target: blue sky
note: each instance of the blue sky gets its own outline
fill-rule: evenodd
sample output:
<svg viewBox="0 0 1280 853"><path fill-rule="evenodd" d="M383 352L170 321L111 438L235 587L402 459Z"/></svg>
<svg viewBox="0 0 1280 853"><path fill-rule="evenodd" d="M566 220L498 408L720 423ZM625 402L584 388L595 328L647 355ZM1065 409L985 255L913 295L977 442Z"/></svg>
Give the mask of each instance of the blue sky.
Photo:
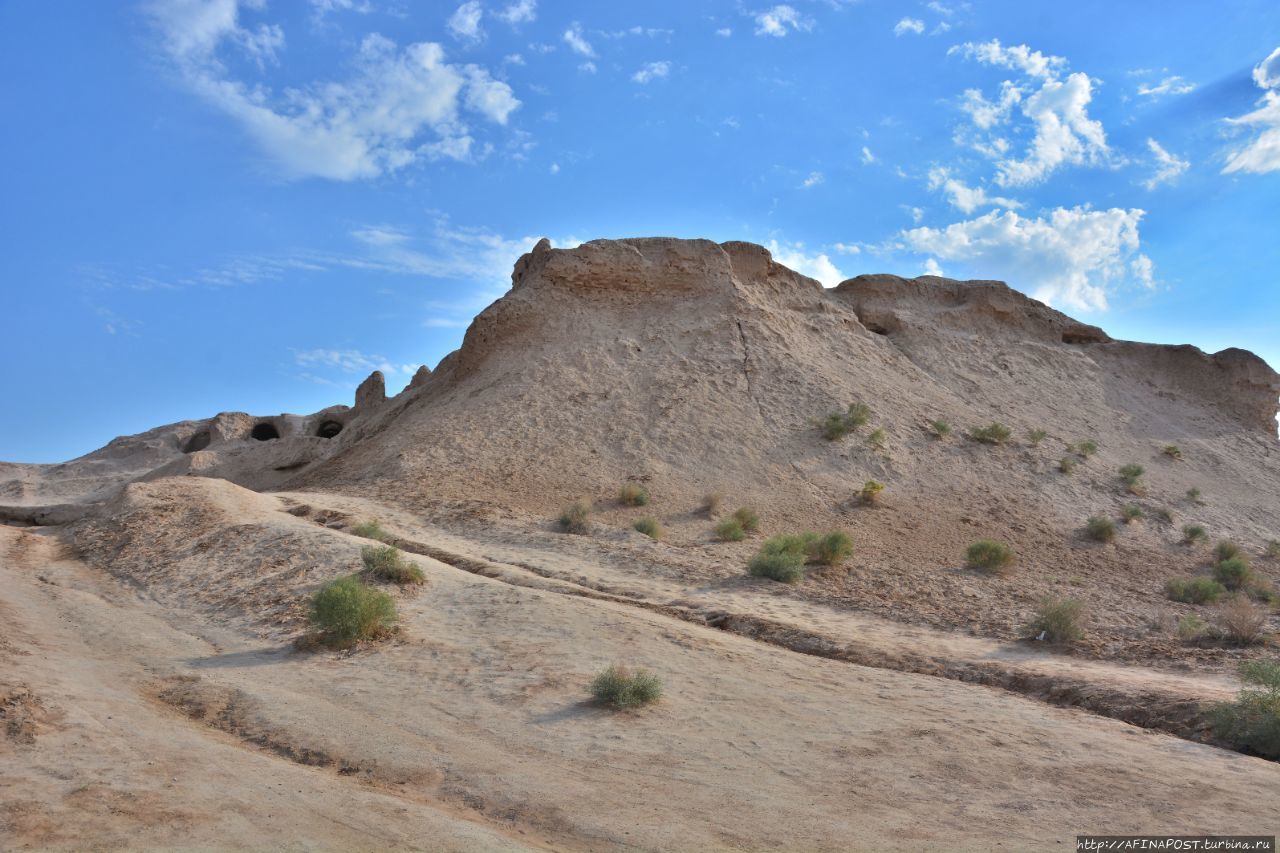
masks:
<svg viewBox="0 0 1280 853"><path fill-rule="evenodd" d="M867 271L999 279L1124 338L1252 349L1280 367L1280 5L1271 0L1225 4L961 2L623 2L336 0L188 0L136 3L52 2L0 4L3 287L0 460L57 462L154 425L231 410L304 412L345 401L369 370L383 368L392 390L457 346L472 315L506 290L512 262L541 235L564 247L590 238L659 235L753 240L826 284Z"/></svg>

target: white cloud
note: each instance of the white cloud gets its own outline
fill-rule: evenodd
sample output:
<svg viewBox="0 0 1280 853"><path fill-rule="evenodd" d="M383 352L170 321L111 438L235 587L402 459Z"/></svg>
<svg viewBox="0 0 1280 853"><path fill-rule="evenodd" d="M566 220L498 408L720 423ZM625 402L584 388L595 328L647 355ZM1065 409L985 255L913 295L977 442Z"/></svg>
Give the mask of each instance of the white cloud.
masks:
<svg viewBox="0 0 1280 853"><path fill-rule="evenodd" d="M825 253L807 254L802 243L780 244L775 240L771 240L766 246L776 261L802 274L818 280L826 287L833 287L847 278L830 260Z"/></svg>
<svg viewBox="0 0 1280 853"><path fill-rule="evenodd" d="M1024 206L1018 201L997 196L988 196L983 187L969 187L959 180L951 176L948 168L936 167L929 171L928 189L933 190L942 190L947 196L950 204L967 215L982 207L997 206L1014 209Z"/></svg>
<svg viewBox="0 0 1280 853"><path fill-rule="evenodd" d="M1148 138L1147 145L1154 158L1156 170L1150 178L1142 183L1147 190L1152 190L1161 184L1171 182L1187 170L1190 165L1189 161L1180 158L1164 149L1154 138Z"/></svg>
<svg viewBox="0 0 1280 853"><path fill-rule="evenodd" d="M378 370L386 374L394 374L401 369L382 356L366 354L358 350L350 349L324 349L298 350L293 350L295 362L299 367L310 368L320 367L337 369L347 373L366 374ZM412 373L417 368L406 365L404 372Z"/></svg>
<svg viewBox="0 0 1280 853"><path fill-rule="evenodd" d="M646 84L652 80L668 77L671 63L667 61L659 61L645 64L642 68L633 74L631 78L632 81L641 84Z"/></svg>
<svg viewBox="0 0 1280 853"><path fill-rule="evenodd" d="M946 17L951 17L955 13L953 9L946 6L936 0L932 0L925 7L936 13Z"/></svg>
<svg viewBox="0 0 1280 853"><path fill-rule="evenodd" d="M560 165L557 163L552 163L549 169L549 173L554 175L559 173L561 169Z"/></svg>
<svg viewBox="0 0 1280 853"><path fill-rule="evenodd" d="M591 44L587 42L582 33L581 25L575 22L563 33L563 39L573 51L585 57L594 58L596 54Z"/></svg>
<svg viewBox="0 0 1280 853"><path fill-rule="evenodd" d="M495 14L497 18L514 27L520 24L532 22L536 17L536 0L518 0Z"/></svg>
<svg viewBox="0 0 1280 853"><path fill-rule="evenodd" d="M754 18L756 25L755 34L777 37L784 37L791 31L808 31L812 29L813 24L812 20L802 15L792 6L783 4L774 6L770 9L754 13Z"/></svg>
<svg viewBox="0 0 1280 853"><path fill-rule="evenodd" d="M1139 209L1093 210L1087 207L1055 208L1048 218L1027 218L1011 211L995 211L941 228L921 227L901 232L904 246L918 253L966 264L983 276L1000 278L1042 300L1061 307L1082 310L1105 310L1110 289L1132 279L1147 287L1152 283L1152 266L1148 257L1139 253L1139 224L1145 212Z"/></svg>
<svg viewBox="0 0 1280 853"><path fill-rule="evenodd" d="M877 162L877 158L867 146L863 146L861 149L861 160L864 165L869 165Z"/></svg>
<svg viewBox="0 0 1280 853"><path fill-rule="evenodd" d="M894 36L901 36L907 33L922 34L925 27L924 22L919 19L904 17L893 27Z"/></svg>
<svg viewBox="0 0 1280 853"><path fill-rule="evenodd" d="M832 247L837 253L855 255L861 254L862 250L861 246L856 244L849 244L838 242L832 245Z"/></svg>
<svg viewBox="0 0 1280 853"><path fill-rule="evenodd" d="M807 189L822 184L826 178L821 172L815 171L809 174L803 181L801 187Z"/></svg>
<svg viewBox="0 0 1280 853"><path fill-rule="evenodd" d="M1077 72L1060 77L1067 64L1061 57L1047 56L1024 45L1005 47L994 39L985 43L968 43L952 48L948 53L959 53L984 63L1021 71L1026 79L1019 82L1003 81L998 101L989 101L977 90L967 90L961 107L970 115L974 127L985 133L972 136L962 131L957 138L997 162L996 183L1002 186L1027 186L1040 183L1064 165L1096 165L1108 161L1110 154L1102 124L1090 118L1087 109L1092 99L1092 81L1086 74ZM1034 129L1034 136L1022 157L1009 156L1010 142L998 129L1011 124L1014 106Z"/></svg>
<svg viewBox="0 0 1280 853"><path fill-rule="evenodd" d="M509 54L504 57L503 62L506 64L517 66L523 66L527 64L523 56L519 53L512 53L514 54Z"/></svg>
<svg viewBox="0 0 1280 853"><path fill-rule="evenodd" d="M720 37L725 38L731 37L733 32L731 28L720 28L716 30L716 35Z"/></svg>
<svg viewBox="0 0 1280 853"><path fill-rule="evenodd" d="M1159 97L1165 95L1180 95L1189 93L1196 88L1195 84L1187 82L1180 76L1175 75L1163 79L1156 85L1140 84L1137 91L1138 95L1150 97Z"/></svg>
<svg viewBox="0 0 1280 853"><path fill-rule="evenodd" d="M520 104L509 87L478 66L450 64L439 44L424 42L401 47L376 33L365 37L351 63L355 73L346 81L322 81L275 91L262 82L251 83L231 77L219 53L229 45L256 59L273 57L284 37L265 24L252 31L239 25L237 0L192 1L178 0L149 7L166 52L189 88L216 109L233 119L287 178L320 177L346 181L388 174L419 162L444 158L471 160L474 140L464 109L501 126Z"/></svg>
<svg viewBox="0 0 1280 853"><path fill-rule="evenodd" d="M597 67L595 63L591 61L587 61L578 65L578 70L584 73L595 74L597 71Z"/></svg>
<svg viewBox="0 0 1280 853"><path fill-rule="evenodd" d="M318 22L322 22L326 16L334 12L347 11L359 14L368 14L373 11L373 7L369 0L309 0L313 10L313 16Z"/></svg>
<svg viewBox="0 0 1280 853"><path fill-rule="evenodd" d="M930 276L944 277L944 272L935 258L930 257L925 261L923 274Z"/></svg>
<svg viewBox="0 0 1280 853"><path fill-rule="evenodd" d="M1243 146L1230 152L1222 173L1246 172L1257 173L1280 171L1280 47L1254 68L1252 76L1257 86L1264 90L1262 105L1256 110L1238 118L1230 118L1226 120L1229 124L1244 128L1259 128L1259 133Z"/></svg>
<svg viewBox="0 0 1280 853"><path fill-rule="evenodd" d="M482 40L484 35L480 25L483 14L483 10L479 0L469 0L460 5L448 20L447 27L454 38L466 42L476 42Z"/></svg>

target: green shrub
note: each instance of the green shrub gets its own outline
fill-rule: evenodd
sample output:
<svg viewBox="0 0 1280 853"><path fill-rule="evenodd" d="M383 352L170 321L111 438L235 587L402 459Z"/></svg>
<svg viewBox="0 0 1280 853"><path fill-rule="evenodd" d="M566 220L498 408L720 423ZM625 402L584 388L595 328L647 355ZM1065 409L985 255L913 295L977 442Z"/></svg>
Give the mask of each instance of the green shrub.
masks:
<svg viewBox="0 0 1280 853"><path fill-rule="evenodd" d="M817 563L828 566L835 566L852 554L852 542L848 534L841 531L833 531L816 540L809 548L808 555L811 560Z"/></svg>
<svg viewBox="0 0 1280 853"><path fill-rule="evenodd" d="M611 665L593 679L589 689L591 695L596 702L620 710L629 710L653 703L661 697L662 687L660 679L649 671L640 668L633 672L622 666Z"/></svg>
<svg viewBox="0 0 1280 853"><path fill-rule="evenodd" d="M1207 540L1207 533L1204 527L1200 525L1188 524L1183 526L1182 531L1185 544L1192 544Z"/></svg>
<svg viewBox="0 0 1280 853"><path fill-rule="evenodd" d="M1154 510L1153 513L1157 519L1166 524L1172 524L1175 518L1169 508L1161 507Z"/></svg>
<svg viewBox="0 0 1280 853"><path fill-rule="evenodd" d="M1280 660L1255 660L1240 663L1239 674L1244 686L1234 701L1217 705L1209 712L1209 720L1215 735L1239 749L1246 749L1268 759L1280 759Z"/></svg>
<svg viewBox="0 0 1280 853"><path fill-rule="evenodd" d="M1028 431L1028 441L1032 447L1038 447L1043 440L1048 436L1047 431L1040 429L1032 429Z"/></svg>
<svg viewBox="0 0 1280 853"><path fill-rule="evenodd" d="M787 583L797 583L803 578L804 554L782 553L771 554L762 552L754 556L748 565L748 572L755 577L764 577L777 581Z"/></svg>
<svg viewBox="0 0 1280 853"><path fill-rule="evenodd" d="M702 511L709 517L714 517L719 513L722 502L722 496L718 493L709 493L703 498Z"/></svg>
<svg viewBox="0 0 1280 853"><path fill-rule="evenodd" d="M867 443L876 450L883 450L887 436L884 428L877 428L868 435L867 439Z"/></svg>
<svg viewBox="0 0 1280 853"><path fill-rule="evenodd" d="M388 533L381 527L380 523L377 519L373 519L357 524L351 528L351 533L356 536L381 541L387 541L390 537Z"/></svg>
<svg viewBox="0 0 1280 853"><path fill-rule="evenodd" d="M1225 560L1241 556L1241 548L1236 544L1228 540L1220 540L1215 547L1214 552L1217 561Z"/></svg>
<svg viewBox="0 0 1280 853"><path fill-rule="evenodd" d="M1054 644L1065 644L1081 640L1084 635L1084 608L1080 601L1072 599L1045 598L1041 603L1027 629L1033 638L1042 639Z"/></svg>
<svg viewBox="0 0 1280 853"><path fill-rule="evenodd" d="M1212 579L1203 577L1173 578L1166 583L1166 596L1172 600L1185 603L1198 604L1212 603L1222 596L1226 590L1222 584Z"/></svg>
<svg viewBox="0 0 1280 853"><path fill-rule="evenodd" d="M1168 445L1163 448L1163 454L1173 459L1182 459L1183 454L1180 448L1175 445Z"/></svg>
<svg viewBox="0 0 1280 853"><path fill-rule="evenodd" d="M1243 596L1237 596L1220 605L1216 620L1219 631L1224 638L1238 646L1249 646L1261 640L1267 623L1267 613Z"/></svg>
<svg viewBox="0 0 1280 853"><path fill-rule="evenodd" d="M754 532L759 528L759 516L753 509L746 507L740 507L733 513L733 518L738 521L744 531L749 533Z"/></svg>
<svg viewBox="0 0 1280 853"><path fill-rule="evenodd" d="M347 647L360 641L377 638L392 629L398 619L393 599L385 593L369 586L353 575L336 579L325 584L314 594L308 618L319 634L322 642L335 647Z"/></svg>
<svg viewBox="0 0 1280 853"><path fill-rule="evenodd" d="M1086 523L1086 532L1089 538L1104 543L1113 541L1117 532L1116 524L1112 519L1100 516L1089 517Z"/></svg>
<svg viewBox="0 0 1280 853"><path fill-rule="evenodd" d="M864 403L856 402L849 405L845 413L833 413L825 418L822 425L823 436L830 441L835 441L862 427L869 421L871 414L871 408Z"/></svg>
<svg viewBox="0 0 1280 853"><path fill-rule="evenodd" d="M637 531L653 539L658 540L662 538L663 534L663 530L658 522L654 518L647 517L634 521L633 528Z"/></svg>
<svg viewBox="0 0 1280 853"><path fill-rule="evenodd" d="M1071 474L1075 469L1077 464L1075 459L1071 457L1063 457L1059 462L1058 466L1060 471L1065 474Z"/></svg>
<svg viewBox="0 0 1280 853"><path fill-rule="evenodd" d="M619 493L619 501L623 504L629 506L642 506L647 505L650 499L647 491L641 484L634 482L629 482L624 484Z"/></svg>
<svg viewBox="0 0 1280 853"><path fill-rule="evenodd" d="M970 438L983 444L1002 445L1011 437L1011 429L996 421L986 426L975 428L970 431Z"/></svg>
<svg viewBox="0 0 1280 853"><path fill-rule="evenodd" d="M1192 487L1184 494L1188 502L1199 505L1203 503L1201 499L1201 490L1196 487Z"/></svg>
<svg viewBox="0 0 1280 853"><path fill-rule="evenodd" d="M728 518L718 523L715 528L716 537L723 541L740 541L745 538L745 532L740 521L735 518Z"/></svg>
<svg viewBox="0 0 1280 853"><path fill-rule="evenodd" d="M1194 614L1187 614L1178 621L1176 631L1178 638L1184 642L1192 642L1204 636L1208 629L1207 623Z"/></svg>
<svg viewBox="0 0 1280 853"><path fill-rule="evenodd" d="M1011 570L1016 560L1014 552L1006 545L997 541L986 539L981 539L971 544L966 550L966 564L969 568L993 574L1006 574Z"/></svg>
<svg viewBox="0 0 1280 853"><path fill-rule="evenodd" d="M586 534L589 529L589 518L591 510L590 504L584 499L579 499L565 508L558 520L561 528L567 532L577 534Z"/></svg>
<svg viewBox="0 0 1280 853"><path fill-rule="evenodd" d="M930 431L936 438L941 439L950 434L951 430L950 424L944 420L934 420L929 424Z"/></svg>
<svg viewBox="0 0 1280 853"><path fill-rule="evenodd" d="M1145 472L1144 467L1135 463L1131 463L1123 466L1118 471L1120 479L1124 484L1129 492L1138 495L1145 494L1145 489L1141 483L1141 478Z"/></svg>
<svg viewBox="0 0 1280 853"><path fill-rule="evenodd" d="M413 563L405 560L398 549L391 545L382 546L370 545L363 548L361 554L364 566L375 577L400 584L418 584L424 582L425 577L421 569Z"/></svg>
<svg viewBox="0 0 1280 853"><path fill-rule="evenodd" d="M1267 542L1264 551L1265 554L1268 558L1273 559L1280 560L1280 540L1271 540Z"/></svg>
<svg viewBox="0 0 1280 853"><path fill-rule="evenodd" d="M880 494L884 489L886 485L876 480L872 479L865 482L860 494L862 502L866 504L872 504L876 502Z"/></svg>
<svg viewBox="0 0 1280 853"><path fill-rule="evenodd" d="M1127 523L1132 523L1144 517L1144 512L1142 508L1135 504L1126 504L1121 509L1121 517Z"/></svg>
<svg viewBox="0 0 1280 853"><path fill-rule="evenodd" d="M1248 563L1241 557L1231 557L1218 561L1215 565L1213 571L1214 579L1230 590L1236 590L1242 588L1247 582L1250 576Z"/></svg>
<svg viewBox="0 0 1280 853"><path fill-rule="evenodd" d="M1087 458L1097 453L1099 447L1096 441L1092 440L1085 440L1076 444L1074 448L1075 452L1082 457Z"/></svg>

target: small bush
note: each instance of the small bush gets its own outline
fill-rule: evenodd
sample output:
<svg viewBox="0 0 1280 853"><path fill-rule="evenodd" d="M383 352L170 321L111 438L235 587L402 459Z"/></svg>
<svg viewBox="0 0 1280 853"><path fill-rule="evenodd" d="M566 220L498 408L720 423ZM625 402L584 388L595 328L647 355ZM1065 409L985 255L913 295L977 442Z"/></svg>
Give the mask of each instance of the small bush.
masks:
<svg viewBox="0 0 1280 853"><path fill-rule="evenodd" d="M657 521L649 517L638 519L632 526L635 530L653 539L658 540L662 538L663 534L663 530Z"/></svg>
<svg viewBox="0 0 1280 853"><path fill-rule="evenodd" d="M1168 524L1172 524L1175 518L1169 508L1161 507L1154 510L1153 513L1159 521Z"/></svg>
<svg viewBox="0 0 1280 853"><path fill-rule="evenodd" d="M1199 505L1203 503L1201 496L1201 489L1192 486L1185 494L1186 500L1191 503Z"/></svg>
<svg viewBox="0 0 1280 853"><path fill-rule="evenodd" d="M638 669L633 672L625 667L612 665L596 676L591 683L589 690L591 695L596 702L620 710L629 710L653 703L661 697L662 687L660 679L655 675L644 669Z"/></svg>
<svg viewBox="0 0 1280 853"><path fill-rule="evenodd" d="M878 499L880 494L884 489L886 485L876 480L872 479L865 482L860 494L862 502L866 504L874 504Z"/></svg>
<svg viewBox="0 0 1280 853"><path fill-rule="evenodd" d="M351 533L356 536L381 541L385 541L390 538L388 533L381 527L380 523L377 519L373 519L357 524L351 528Z"/></svg>
<svg viewBox="0 0 1280 853"><path fill-rule="evenodd" d="M1220 561L1235 558L1241 556L1241 550L1239 546L1228 540L1221 540L1216 545L1214 551L1216 559Z"/></svg>
<svg viewBox="0 0 1280 853"><path fill-rule="evenodd" d="M1280 560L1280 540L1270 540L1266 545L1264 551L1265 554L1269 559Z"/></svg>
<svg viewBox="0 0 1280 853"><path fill-rule="evenodd" d="M754 532L759 528L759 516L753 509L746 507L740 507L733 513L733 518L738 521L744 531L749 533Z"/></svg>
<svg viewBox="0 0 1280 853"><path fill-rule="evenodd" d="M1215 735L1239 749L1245 749L1270 759L1280 759L1280 660L1255 660L1240 663L1239 674L1244 686L1234 701L1217 705L1209 712L1209 720Z"/></svg>
<svg viewBox="0 0 1280 853"><path fill-rule="evenodd" d="M1060 471L1065 474L1071 474L1075 469L1077 464L1075 459L1071 457L1063 457L1059 462L1058 466Z"/></svg>
<svg viewBox="0 0 1280 853"><path fill-rule="evenodd" d="M400 584L418 584L424 582L425 576L418 566L405 560L401 552L393 546L378 546L370 545L363 548L361 554L364 566L375 577Z"/></svg>
<svg viewBox="0 0 1280 853"><path fill-rule="evenodd" d="M1222 584L1209 578L1202 577L1173 578L1166 583L1166 596L1172 600L1185 603L1198 604L1212 603L1222 596L1226 590Z"/></svg>
<svg viewBox="0 0 1280 853"><path fill-rule="evenodd" d="M1162 450L1163 454L1173 459L1182 459L1183 454L1180 448L1175 445L1167 445Z"/></svg>
<svg viewBox="0 0 1280 853"><path fill-rule="evenodd" d="M798 583L803 577L803 569L805 558L803 554L783 553L770 554L762 552L752 558L748 565L748 572L755 577L763 577L786 583Z"/></svg>
<svg viewBox="0 0 1280 853"><path fill-rule="evenodd" d="M868 435L867 442L870 446L877 450L883 450L887 436L884 428L877 428Z"/></svg>
<svg viewBox="0 0 1280 853"><path fill-rule="evenodd" d="M740 521L735 518L729 518L722 521L716 525L715 529L716 537L722 541L740 541L745 538L746 534Z"/></svg>
<svg viewBox="0 0 1280 853"><path fill-rule="evenodd" d="M1088 537L1096 541L1105 543L1113 541L1117 532L1116 524L1112 519L1100 516L1089 517L1086 523L1086 533Z"/></svg>
<svg viewBox="0 0 1280 853"><path fill-rule="evenodd" d="M335 647L347 647L363 640L374 639L388 632L396 623L397 615L393 599L387 594L365 584L355 575L336 579L322 586L313 597L308 618L319 634L322 642Z"/></svg>
<svg viewBox="0 0 1280 853"><path fill-rule="evenodd" d="M1096 441L1092 440L1085 440L1076 444L1074 448L1075 452L1082 457L1087 458L1097 453L1099 447Z"/></svg>
<svg viewBox="0 0 1280 853"><path fill-rule="evenodd" d="M867 404L860 402L854 402L848 407L845 418L851 430L860 428L868 423L872 413L871 409Z"/></svg>
<svg viewBox="0 0 1280 853"><path fill-rule="evenodd" d="M835 441L840 439L847 435L850 431L847 425L845 417L839 413L834 413L827 416L822 423L822 433L825 439L829 441Z"/></svg>
<svg viewBox="0 0 1280 853"><path fill-rule="evenodd" d="M856 402L849 405L845 413L833 413L825 418L822 425L823 436L830 441L835 441L862 427L869 421L871 414L871 408L864 403Z"/></svg>
<svg viewBox="0 0 1280 853"><path fill-rule="evenodd" d="M1267 620L1267 613L1243 596L1236 596L1221 605L1217 614L1217 626L1226 640L1240 646L1246 646L1254 644L1262 638Z"/></svg>
<svg viewBox="0 0 1280 853"><path fill-rule="evenodd" d="M1135 504L1126 504L1121 509L1121 515L1126 524L1132 523L1144 517L1144 512L1142 508Z"/></svg>
<svg viewBox="0 0 1280 853"><path fill-rule="evenodd" d="M842 531L833 531L816 540L809 549L809 556L812 561L827 566L835 566L851 555L853 549L850 537Z"/></svg>
<svg viewBox="0 0 1280 853"><path fill-rule="evenodd" d="M1241 557L1232 557L1218 561L1215 565L1213 571L1214 579L1230 590L1238 590L1245 586L1250 577L1248 563Z"/></svg>
<svg viewBox="0 0 1280 853"><path fill-rule="evenodd" d="M576 534L586 534L589 529L589 518L591 510L590 504L584 499L580 499L570 505L563 511L558 520L560 527L566 532Z"/></svg>
<svg viewBox="0 0 1280 853"><path fill-rule="evenodd" d="M993 574L1006 574L1011 570L1016 560L1014 552L1006 545L997 541L986 539L982 539L971 544L966 551L966 564L969 568Z"/></svg>
<svg viewBox="0 0 1280 853"><path fill-rule="evenodd" d="M704 497L702 505L702 511L709 517L713 517L719 514L722 502L722 496L718 493L709 493Z"/></svg>
<svg viewBox="0 0 1280 853"><path fill-rule="evenodd" d="M1207 623L1194 614L1187 614L1178 621L1176 631L1178 638L1184 642L1192 642L1204 636L1208 629Z"/></svg>
<svg viewBox="0 0 1280 853"><path fill-rule="evenodd" d="M1082 603L1074 599L1045 598L1041 603L1027 629L1031 636L1036 639L1042 639L1054 644L1068 644L1082 639L1084 635L1084 609Z"/></svg>
<svg viewBox="0 0 1280 853"><path fill-rule="evenodd" d="M1140 495L1145 492L1140 480L1145 472L1143 466L1134 463L1130 463L1121 467L1118 472L1120 478L1130 493Z"/></svg>
<svg viewBox="0 0 1280 853"><path fill-rule="evenodd" d="M994 445L1002 445L1011 437L1011 429L996 421L986 426L975 428L970 431L970 437L980 443Z"/></svg>
<svg viewBox="0 0 1280 853"><path fill-rule="evenodd" d="M1032 447L1038 447L1043 440L1047 437L1047 432L1042 429L1033 429L1028 431L1028 441Z"/></svg>
<svg viewBox="0 0 1280 853"><path fill-rule="evenodd" d="M1189 544L1193 544L1207 540L1207 533L1204 527L1200 525L1188 524L1183 526L1182 530L1184 543Z"/></svg>
<svg viewBox="0 0 1280 853"><path fill-rule="evenodd" d="M619 493L619 501L623 504L629 506L643 506L649 503L650 498L646 489L638 483L633 482L629 482L624 484Z"/></svg>
<svg viewBox="0 0 1280 853"><path fill-rule="evenodd" d="M951 432L951 427L949 423L943 420L934 420L929 425L930 431L936 438L941 439L947 437Z"/></svg>

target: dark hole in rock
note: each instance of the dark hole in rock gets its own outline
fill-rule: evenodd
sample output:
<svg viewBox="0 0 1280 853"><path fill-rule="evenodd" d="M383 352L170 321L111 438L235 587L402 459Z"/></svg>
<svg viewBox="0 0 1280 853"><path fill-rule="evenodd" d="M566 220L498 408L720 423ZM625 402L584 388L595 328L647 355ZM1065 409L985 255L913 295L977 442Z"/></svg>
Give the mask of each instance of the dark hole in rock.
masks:
<svg viewBox="0 0 1280 853"><path fill-rule="evenodd" d="M251 432L251 438L260 441L265 441L280 438L279 432L273 424L264 422L255 425Z"/></svg>
<svg viewBox="0 0 1280 853"><path fill-rule="evenodd" d="M1082 344L1098 342L1099 338L1093 333L1067 331L1062 334L1062 342L1068 344Z"/></svg>
<svg viewBox="0 0 1280 853"><path fill-rule="evenodd" d="M342 423L332 420L328 420L321 423L316 430L316 435L319 437L329 439L334 437L342 431L343 427Z"/></svg>
<svg viewBox="0 0 1280 853"><path fill-rule="evenodd" d="M875 334L887 336L889 334L889 330L883 326L873 323L865 324L867 329Z"/></svg>
<svg viewBox="0 0 1280 853"><path fill-rule="evenodd" d="M187 454L196 452L207 448L211 442L211 434L207 429L196 433L190 437L182 448L182 452Z"/></svg>

